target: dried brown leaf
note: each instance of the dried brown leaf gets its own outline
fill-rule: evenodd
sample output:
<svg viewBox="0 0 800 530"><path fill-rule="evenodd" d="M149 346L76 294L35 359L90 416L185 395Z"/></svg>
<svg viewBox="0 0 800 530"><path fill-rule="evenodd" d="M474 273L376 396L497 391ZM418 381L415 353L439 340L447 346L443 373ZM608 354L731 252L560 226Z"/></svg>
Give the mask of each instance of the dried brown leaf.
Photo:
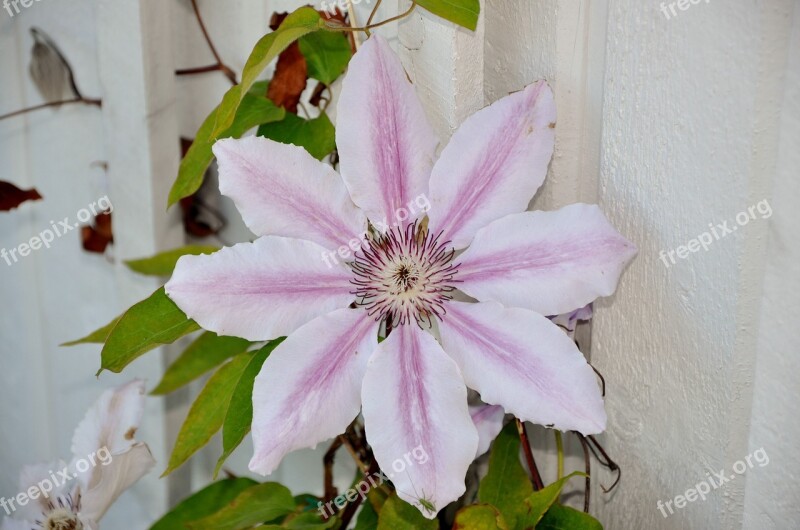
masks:
<svg viewBox="0 0 800 530"><path fill-rule="evenodd" d="M24 202L29 201L41 200L43 198L36 189L23 190L8 182L0 181L0 211L8 211L14 209Z"/></svg>
<svg viewBox="0 0 800 530"><path fill-rule="evenodd" d="M95 215L94 224L81 227L82 247L88 252L103 254L110 243L113 243L113 238L111 212L108 211Z"/></svg>

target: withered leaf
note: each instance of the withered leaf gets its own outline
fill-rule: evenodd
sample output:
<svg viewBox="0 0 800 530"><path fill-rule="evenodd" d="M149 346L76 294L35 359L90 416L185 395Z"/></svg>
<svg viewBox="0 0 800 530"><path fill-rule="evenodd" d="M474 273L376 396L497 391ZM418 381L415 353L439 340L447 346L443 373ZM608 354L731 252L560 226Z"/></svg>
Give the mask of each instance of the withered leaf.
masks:
<svg viewBox="0 0 800 530"><path fill-rule="evenodd" d="M61 51L52 39L39 28L33 27L29 30L34 39L29 67L29 72L34 85L44 100L48 102L57 102L69 97L76 98L81 97L76 85L71 67Z"/></svg>
<svg viewBox="0 0 800 530"><path fill-rule="evenodd" d="M41 200L43 198L36 189L32 188L28 190L23 190L8 182L0 181L0 211L9 211L17 207L24 202L29 201Z"/></svg>
<svg viewBox="0 0 800 530"><path fill-rule="evenodd" d="M269 83L267 97L277 105L291 112L296 114L301 96L307 85L308 77L308 67L307 62L300 49L298 42L294 42L279 55L274 74L272 79ZM318 11L324 19L337 21L344 25L348 24L347 17L337 7L333 13L326 11ZM279 13L275 12L270 19L270 27L273 31L277 29L289 13ZM319 106L319 98L325 85L318 84L311 101L312 105ZM351 48L355 44L351 41Z"/></svg>
<svg viewBox="0 0 800 530"><path fill-rule="evenodd" d="M318 82L316 86L309 99L310 104L316 107L320 107L323 100L323 95L327 86L321 82Z"/></svg>
<svg viewBox="0 0 800 530"><path fill-rule="evenodd" d="M290 112L296 113L299 101L307 83L307 64L297 42L294 42L279 55L274 73L268 87L267 97L280 107L284 108ZM270 22L270 28L274 31L286 17L288 13L273 13Z"/></svg>
<svg viewBox="0 0 800 530"><path fill-rule="evenodd" d="M105 211L95 216L94 224L81 227L82 247L88 252L103 254L110 243L113 243L113 238L111 212Z"/></svg>
<svg viewBox="0 0 800 530"><path fill-rule="evenodd" d="M201 190L196 193L180 200L180 204L182 211L184 229L187 234L200 238L203 238L218 234L225 227L226 223L224 216L221 213L207 205L199 196Z"/></svg>
<svg viewBox="0 0 800 530"><path fill-rule="evenodd" d="M188 234L196 237L203 238L217 234L226 225L226 221L222 214L206 205L201 197L209 192L208 186L204 185L209 181L205 179L204 184L198 191L191 195L180 200L184 230ZM185 156L192 144L193 140L181 136L181 148L182 156Z"/></svg>

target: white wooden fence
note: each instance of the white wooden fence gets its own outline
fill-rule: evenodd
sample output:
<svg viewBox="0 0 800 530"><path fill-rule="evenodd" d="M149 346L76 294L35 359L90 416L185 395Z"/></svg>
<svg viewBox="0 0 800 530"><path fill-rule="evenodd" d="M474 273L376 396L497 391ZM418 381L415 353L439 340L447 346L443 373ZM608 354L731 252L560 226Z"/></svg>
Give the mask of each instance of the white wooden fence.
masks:
<svg viewBox="0 0 800 530"><path fill-rule="evenodd" d="M606 377L609 430L600 439L624 469L621 485L609 496L598 488L611 479L597 470L592 508L608 528L785 529L800 525L800 468L798 404L800 397L800 302L800 207L800 2L789 0L730 0L663 2L652 0L485 0L478 31L469 33L419 11L404 21L381 29L396 47L440 135L446 139L467 115L509 92L543 77L554 87L559 114L556 151L547 183L532 206L550 210L576 201L599 202L619 230L639 246L640 255L624 276L617 294L599 303L592 329L591 360ZM77 235L70 234L10 267L0 261L0 496L14 496L19 465L68 453L72 429L101 388L136 374L155 382L164 368L160 355L146 355L125 376L92 377L99 363L96 346L63 350L56 345L99 325L151 291L157 284L129 273L119 262L179 245L183 237L174 212L165 213L165 197L177 169L180 135L191 137L226 88L225 78L215 74L175 80L174 69L211 62L187 0L42 0L12 17L0 10L0 114L40 102L27 74L32 25L54 36L72 63L82 92L104 98L103 108L67 106L0 122L0 179L38 188L46 199L0 215L0 247L11 248L108 193L114 203L115 263L81 251ZM287 0L204 0L199 4L225 62L239 71L273 11L294 9L302 2ZM206 480L211 462L201 459L166 482L150 475L110 513L106 528L143 529L177 497ZM657 507L723 469L730 476L734 464L763 447L770 464L753 467L707 496L664 518ZM163 464L186 405L179 399L151 401L142 434ZM660 252L674 249L764 200L773 215L756 219L708 247L666 266ZM320 490L318 451L289 456L277 477L297 490ZM385 2L380 12L388 17L409 4ZM226 230L226 239L247 237L239 224ZM364 0L356 7L363 19L371 4ZM245 470L246 448L233 465ZM92 162L108 161L107 174Z"/></svg>

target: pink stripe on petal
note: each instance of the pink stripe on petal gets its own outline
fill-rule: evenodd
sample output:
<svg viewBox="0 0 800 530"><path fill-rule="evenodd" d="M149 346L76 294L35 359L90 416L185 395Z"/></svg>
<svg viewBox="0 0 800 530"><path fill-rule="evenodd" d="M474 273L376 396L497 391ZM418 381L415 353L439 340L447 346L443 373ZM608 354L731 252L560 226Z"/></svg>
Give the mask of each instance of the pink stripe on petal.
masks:
<svg viewBox="0 0 800 530"><path fill-rule="evenodd" d="M521 419L565 431L576 430L585 434L599 433L605 429L606 419L603 402L594 372L569 338L556 326L543 316L525 309L507 309L494 302L472 304L452 301L447 306L447 313L439 326L444 350L458 363L468 387L479 391L484 402L499 405Z"/></svg>
<svg viewBox="0 0 800 530"><path fill-rule="evenodd" d="M451 240L457 249L468 245L477 231L489 223L506 215L523 211L545 178L554 144L555 107L551 90L545 82L538 82L504 98L470 116L454 134L433 169L430 183L431 209L429 214L431 229L436 233L443 231L445 240Z"/></svg>
<svg viewBox="0 0 800 530"><path fill-rule="evenodd" d="M220 176L220 189L223 194L232 198L249 228L258 235L274 235L298 238L316 242L334 251L354 238L361 238L367 227L366 217L352 202L340 177L330 166L315 159L303 148L255 136L242 139L223 139L214 144L214 152L218 159Z"/></svg>
<svg viewBox="0 0 800 530"><path fill-rule="evenodd" d="M428 183L438 141L428 122L421 104L397 57L382 37L373 34L364 44L352 60L344 80L337 110L337 145L341 158L341 174L355 203L363 209L371 221L391 225L398 222L410 222L425 215L420 208L413 206L415 199L428 193ZM410 212L409 203L415 211Z"/></svg>
<svg viewBox="0 0 800 530"><path fill-rule="evenodd" d="M443 351L433 337L413 323L395 328L387 339L379 345L368 367L362 391L363 412L367 437L381 468L392 481L402 499L416 506L427 518L434 518L437 512L462 495L465 490L464 480L467 469L474 458L478 444L478 436L467 407L467 391L457 366Z"/></svg>
<svg viewBox="0 0 800 530"><path fill-rule="evenodd" d="M254 415L252 428L255 452L250 464L250 470L265 475L272 473L287 453L301 448L314 447L318 443L342 433L358 414L361 404L360 390L368 360L377 346L378 323L361 309L341 309L318 318L299 328L277 347L268 358L255 382L253 394Z"/></svg>
<svg viewBox="0 0 800 530"><path fill-rule="evenodd" d="M459 258L460 265L457 278L463 291L482 301L498 301L509 307L524 307L548 316L567 313L582 307L599 297L613 294L623 270L636 254L635 246L618 233L595 205L574 204L556 211L546 212L527 212L508 216L493 223L478 232L471 246Z"/></svg>
<svg viewBox="0 0 800 530"><path fill-rule="evenodd" d="M242 243L219 251L211 255L184 256L179 260L171 279L165 286L168 296L189 316L205 329L224 335L233 335L255 341L272 339L289 334L303 324L319 316L348 305L352 300L349 268L342 265L330 266L324 260L325 248L309 241L271 236L265 236L252 243Z"/></svg>

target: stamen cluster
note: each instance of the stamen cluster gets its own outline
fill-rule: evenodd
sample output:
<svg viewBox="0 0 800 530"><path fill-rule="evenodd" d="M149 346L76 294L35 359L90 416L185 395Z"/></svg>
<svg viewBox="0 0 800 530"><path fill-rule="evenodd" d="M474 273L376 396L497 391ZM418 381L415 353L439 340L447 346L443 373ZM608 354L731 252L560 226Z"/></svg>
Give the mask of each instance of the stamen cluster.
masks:
<svg viewBox="0 0 800 530"><path fill-rule="evenodd" d="M445 312L444 305L455 289L457 264L451 263L456 251L448 246L450 242L440 242L441 233L434 237L415 222L404 228L395 228L368 241L368 247L356 253L352 268L356 277L350 282L357 287L352 293L358 297L357 304L363 307L378 320L388 317L393 325L402 325L415 320L421 324L426 322L430 325L433 316L440 318Z"/></svg>
<svg viewBox="0 0 800 530"><path fill-rule="evenodd" d="M44 519L35 521L36 526L31 530L83 530L84 527L78 516L81 506L81 499L79 493L74 501L71 495L67 494L48 501L47 507L47 511L42 513Z"/></svg>

